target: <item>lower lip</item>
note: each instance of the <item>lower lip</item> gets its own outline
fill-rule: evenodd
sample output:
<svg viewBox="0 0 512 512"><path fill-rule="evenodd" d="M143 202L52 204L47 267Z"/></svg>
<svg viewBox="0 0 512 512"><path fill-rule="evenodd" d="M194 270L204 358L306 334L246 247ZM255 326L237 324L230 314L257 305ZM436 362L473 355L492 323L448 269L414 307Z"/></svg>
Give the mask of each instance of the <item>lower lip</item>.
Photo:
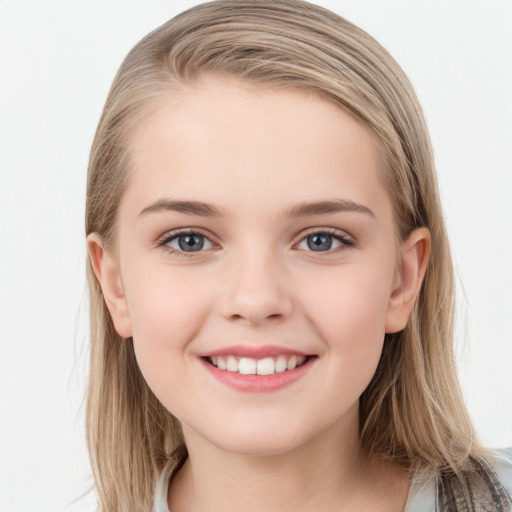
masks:
<svg viewBox="0 0 512 512"><path fill-rule="evenodd" d="M292 370L287 370L269 375L246 375L225 370L221 370L202 359L203 365L212 376L222 383L233 389L245 392L269 392L281 389L289 385L298 380L306 374L313 364L317 357L311 357L302 365Z"/></svg>

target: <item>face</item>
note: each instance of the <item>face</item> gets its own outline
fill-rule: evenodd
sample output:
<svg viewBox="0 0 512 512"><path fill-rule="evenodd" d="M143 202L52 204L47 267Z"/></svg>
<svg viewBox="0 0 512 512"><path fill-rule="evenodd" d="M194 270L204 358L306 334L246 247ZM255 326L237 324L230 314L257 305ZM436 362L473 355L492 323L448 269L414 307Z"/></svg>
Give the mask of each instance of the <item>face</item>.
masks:
<svg viewBox="0 0 512 512"><path fill-rule="evenodd" d="M323 99L305 92L258 89L232 81L207 79L163 101L137 130L132 143L130 183L119 207L116 251L110 255L94 249L97 273L119 334L132 337L142 375L162 404L182 422L184 430L216 446L239 453L274 454L289 451L334 430L352 428L357 422L358 399L376 371L386 331L392 331L407 318L402 294L407 283L397 265L396 238L391 201L380 180L380 161L375 142L369 132L344 111Z"/></svg>

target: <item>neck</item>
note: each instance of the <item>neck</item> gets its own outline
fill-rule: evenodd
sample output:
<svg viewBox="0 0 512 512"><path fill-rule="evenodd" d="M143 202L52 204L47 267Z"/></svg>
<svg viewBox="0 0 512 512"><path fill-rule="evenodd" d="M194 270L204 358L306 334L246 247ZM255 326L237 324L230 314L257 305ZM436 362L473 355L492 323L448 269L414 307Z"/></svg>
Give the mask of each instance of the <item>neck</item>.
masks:
<svg viewBox="0 0 512 512"><path fill-rule="evenodd" d="M212 445L195 433L184 429L189 457L180 471L173 480L169 494L169 507L172 512L260 511L273 512L288 510L339 512L352 510L401 511L405 503L408 487L407 473L369 459L360 450L356 408L354 417L337 425L310 441L283 453L262 456L234 453Z"/></svg>

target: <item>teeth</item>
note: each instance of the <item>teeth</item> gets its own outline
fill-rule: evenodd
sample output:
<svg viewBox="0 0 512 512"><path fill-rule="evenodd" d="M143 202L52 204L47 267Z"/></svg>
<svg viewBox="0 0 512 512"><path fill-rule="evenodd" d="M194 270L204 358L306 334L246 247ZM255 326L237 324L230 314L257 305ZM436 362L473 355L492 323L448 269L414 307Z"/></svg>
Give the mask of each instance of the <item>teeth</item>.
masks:
<svg viewBox="0 0 512 512"><path fill-rule="evenodd" d="M257 363L255 359L249 358L241 358L239 362L239 373L245 375L256 374L257 370Z"/></svg>
<svg viewBox="0 0 512 512"><path fill-rule="evenodd" d="M286 370L287 368L287 359L283 356L279 356L276 361L275 367L275 371L278 372L282 372Z"/></svg>
<svg viewBox="0 0 512 512"><path fill-rule="evenodd" d="M261 359L257 361L257 374L260 375L270 375L274 373L275 373L275 363L273 359L274 358L269 357L267 358Z"/></svg>
<svg viewBox="0 0 512 512"><path fill-rule="evenodd" d="M298 356L294 355L288 356L281 355L276 358L269 357L258 359L243 357L239 359L232 355L224 357L218 356L209 357L211 364L221 370L248 375L270 375L283 372L287 370L292 370L301 365L306 361L307 357L302 355Z"/></svg>
<svg viewBox="0 0 512 512"><path fill-rule="evenodd" d="M226 366L227 371L234 372L238 372L239 370L239 364L236 358L232 356L228 356Z"/></svg>
<svg viewBox="0 0 512 512"><path fill-rule="evenodd" d="M287 365L287 370L293 370L297 365L297 357L295 356L293 356L288 360Z"/></svg>

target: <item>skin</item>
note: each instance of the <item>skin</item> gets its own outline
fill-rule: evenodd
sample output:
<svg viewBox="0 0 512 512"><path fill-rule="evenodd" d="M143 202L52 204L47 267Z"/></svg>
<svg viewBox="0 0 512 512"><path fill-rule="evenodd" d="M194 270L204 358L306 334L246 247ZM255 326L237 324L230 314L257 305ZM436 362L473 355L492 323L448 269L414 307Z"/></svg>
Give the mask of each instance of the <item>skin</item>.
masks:
<svg viewBox="0 0 512 512"><path fill-rule="evenodd" d="M118 333L132 338L141 372L160 401L181 421L190 457L172 483L168 501L172 512L231 510L337 510L403 510L408 490L407 475L392 466L365 457L359 452L358 425L359 397L369 383L378 364L385 333L403 329L417 296L428 260L430 239L427 229L416 229L398 248L391 200L381 181L381 160L371 133L347 113L323 99L305 92L262 89L229 80L210 77L164 99L135 133L131 148L131 173L128 187L120 204L115 249L106 251L97 233L88 237L89 254ZM267 393L237 391L212 378L201 357L209 352L242 343L252 346L278 345L316 356L303 377L281 389ZM289 217L285 214L293 204L341 199L364 206L368 211L341 211ZM208 217L163 209L146 210L161 200L201 201L215 205L223 215ZM178 238L159 246L178 229L196 228L204 237L204 250L179 256ZM335 230L332 249L312 252L306 236Z"/></svg>

